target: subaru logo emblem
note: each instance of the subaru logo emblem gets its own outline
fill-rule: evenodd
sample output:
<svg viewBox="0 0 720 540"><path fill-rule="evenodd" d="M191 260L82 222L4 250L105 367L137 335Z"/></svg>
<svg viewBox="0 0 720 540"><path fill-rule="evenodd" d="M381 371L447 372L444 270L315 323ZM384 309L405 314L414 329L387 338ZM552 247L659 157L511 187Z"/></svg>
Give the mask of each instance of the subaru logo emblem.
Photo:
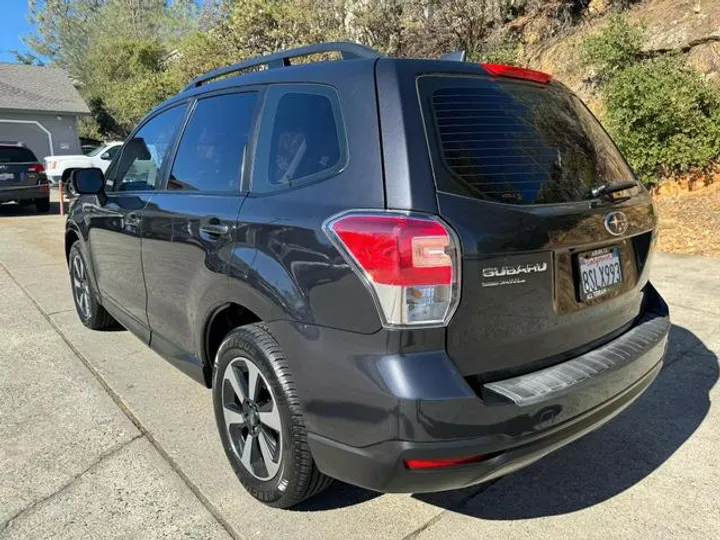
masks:
<svg viewBox="0 0 720 540"><path fill-rule="evenodd" d="M617 211L606 214L604 221L605 229L612 235L617 236L621 236L627 231L629 224L626 215L622 212Z"/></svg>

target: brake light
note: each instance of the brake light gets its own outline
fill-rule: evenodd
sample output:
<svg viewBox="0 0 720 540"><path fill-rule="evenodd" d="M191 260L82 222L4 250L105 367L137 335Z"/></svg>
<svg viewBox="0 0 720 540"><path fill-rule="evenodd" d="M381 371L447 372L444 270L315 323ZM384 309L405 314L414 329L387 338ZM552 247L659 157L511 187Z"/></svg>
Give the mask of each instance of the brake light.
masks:
<svg viewBox="0 0 720 540"><path fill-rule="evenodd" d="M417 459L409 459L404 461L405 465L408 469L427 469L447 467L471 463L475 463L484 460L486 456L482 455L474 455L470 456L455 458L443 458L423 460Z"/></svg>
<svg viewBox="0 0 720 540"><path fill-rule="evenodd" d="M28 172L41 173L45 172L45 167L41 164L33 164L28 168Z"/></svg>
<svg viewBox="0 0 720 540"><path fill-rule="evenodd" d="M354 269L368 285L378 308L384 327L396 327L447 324L459 301L459 270L458 243L451 229L435 217L410 215L390 212L350 212L326 222L325 230Z"/></svg>
<svg viewBox="0 0 720 540"><path fill-rule="evenodd" d="M501 64L488 63L484 63L480 65L492 75L497 76L528 80L544 84L548 84L552 79L552 75L539 71Z"/></svg>

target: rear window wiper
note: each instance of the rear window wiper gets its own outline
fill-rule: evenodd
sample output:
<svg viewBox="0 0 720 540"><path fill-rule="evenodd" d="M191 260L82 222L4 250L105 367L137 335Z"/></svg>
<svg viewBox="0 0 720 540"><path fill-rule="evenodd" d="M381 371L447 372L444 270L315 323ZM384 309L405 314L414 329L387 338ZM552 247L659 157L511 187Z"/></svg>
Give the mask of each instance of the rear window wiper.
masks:
<svg viewBox="0 0 720 540"><path fill-rule="evenodd" d="M590 188L590 193L591 197L596 198L602 195L605 195L629 189L637 187L639 185L633 181L624 181L622 182L612 183L608 183L598 186Z"/></svg>

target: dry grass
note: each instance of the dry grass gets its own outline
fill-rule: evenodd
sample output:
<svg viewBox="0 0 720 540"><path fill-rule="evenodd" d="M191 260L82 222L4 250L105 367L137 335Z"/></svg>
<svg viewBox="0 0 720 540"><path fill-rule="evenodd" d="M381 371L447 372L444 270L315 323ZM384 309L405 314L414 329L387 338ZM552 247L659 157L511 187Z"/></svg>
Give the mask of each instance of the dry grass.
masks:
<svg viewBox="0 0 720 540"><path fill-rule="evenodd" d="M706 186L704 182L681 181L663 184L653 198L659 215L659 236L658 247L661 251L709 256L720 257L720 174L716 174L713 182Z"/></svg>

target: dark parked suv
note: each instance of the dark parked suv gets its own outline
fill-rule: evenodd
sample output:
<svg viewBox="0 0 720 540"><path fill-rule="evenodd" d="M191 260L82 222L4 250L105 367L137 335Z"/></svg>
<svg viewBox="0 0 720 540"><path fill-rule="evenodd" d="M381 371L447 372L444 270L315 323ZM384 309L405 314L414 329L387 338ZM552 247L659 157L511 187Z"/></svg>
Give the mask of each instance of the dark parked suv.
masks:
<svg viewBox="0 0 720 540"><path fill-rule="evenodd" d="M0 142L0 203L15 201L24 206L34 205L37 211L44 213L50 211L49 184L45 172L45 168L30 149L20 142Z"/></svg>
<svg viewBox="0 0 720 540"><path fill-rule="evenodd" d="M605 131L576 96L544 73L498 65L446 60L390 59L359 45L335 42L282 52L208 73L151 112L140 124L104 175L97 169L77 170L72 178L80 195L67 215L66 248L77 312L85 325L97 330L118 322L183 371L212 388L216 419L224 449L241 482L258 500L287 508L322 490L334 478L383 492L423 492L460 488L514 471L602 425L639 397L660 371L670 325L666 304L647 279L656 223L652 202ZM339 50L341 61L291 64L296 57Z"/></svg>

